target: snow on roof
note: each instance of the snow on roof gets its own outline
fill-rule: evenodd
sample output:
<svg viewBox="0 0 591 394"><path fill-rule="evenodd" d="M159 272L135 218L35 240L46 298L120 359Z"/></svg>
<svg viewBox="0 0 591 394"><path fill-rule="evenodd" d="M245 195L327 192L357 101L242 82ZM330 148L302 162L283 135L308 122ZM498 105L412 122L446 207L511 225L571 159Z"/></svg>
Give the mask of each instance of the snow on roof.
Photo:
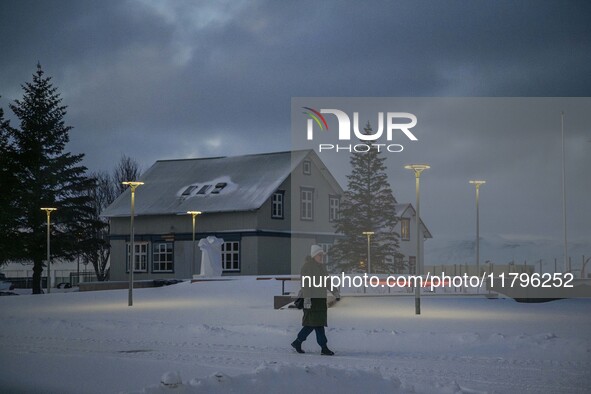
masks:
<svg viewBox="0 0 591 394"><path fill-rule="evenodd" d="M258 209L282 183L302 160L310 154L315 154L310 150L302 150L228 157L170 160L159 160L146 171L139 179L145 183L136 189L135 202L135 215L145 215L180 214L192 210L207 212L249 211ZM109 217L130 216L130 191L127 190L102 212L102 216Z"/></svg>

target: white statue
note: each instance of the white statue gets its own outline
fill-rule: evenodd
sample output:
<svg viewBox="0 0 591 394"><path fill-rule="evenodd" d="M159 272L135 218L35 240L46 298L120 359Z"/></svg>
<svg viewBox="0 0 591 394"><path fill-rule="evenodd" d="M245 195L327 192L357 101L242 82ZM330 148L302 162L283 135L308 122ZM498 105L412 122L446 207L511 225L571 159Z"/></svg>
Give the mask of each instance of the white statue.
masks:
<svg viewBox="0 0 591 394"><path fill-rule="evenodd" d="M223 239L212 236L207 236L209 237L200 240L198 244L202 252L200 276L207 277L218 277L222 275L222 269L221 246L225 243Z"/></svg>

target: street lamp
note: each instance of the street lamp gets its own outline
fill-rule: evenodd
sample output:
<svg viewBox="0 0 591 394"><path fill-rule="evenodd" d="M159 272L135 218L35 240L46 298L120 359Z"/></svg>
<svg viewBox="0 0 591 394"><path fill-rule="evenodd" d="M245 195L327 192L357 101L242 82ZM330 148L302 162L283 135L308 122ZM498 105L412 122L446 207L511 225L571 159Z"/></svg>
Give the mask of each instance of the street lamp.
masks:
<svg viewBox="0 0 591 394"><path fill-rule="evenodd" d="M416 241L417 245L416 256L416 266L418 275L422 275L423 271L423 263L420 257L420 176L423 171L430 168L430 166L426 164L413 164L411 165L407 165L403 168L414 171L416 180ZM420 286L416 286L415 282L415 314L419 315L421 313L420 304Z"/></svg>
<svg viewBox="0 0 591 394"><path fill-rule="evenodd" d="M480 276L479 263L479 190L480 186L487 182L483 180L470 180L469 183L474 184L476 188L476 259L477 275ZM478 290L479 292L479 287Z"/></svg>
<svg viewBox="0 0 591 394"><path fill-rule="evenodd" d="M192 253L191 274L191 278L194 274L195 260L195 240L196 220L196 216L202 214L202 212L200 211L187 211L187 214L191 214L192 216Z"/></svg>
<svg viewBox="0 0 591 394"><path fill-rule="evenodd" d="M144 184L144 182L132 181L126 181L121 183L124 185L128 185L131 190L131 207L130 230L130 252L129 275L129 285L128 302L128 306L133 306L133 275L135 263L134 226L135 202L135 189L140 186Z"/></svg>
<svg viewBox="0 0 591 394"><path fill-rule="evenodd" d="M51 212L55 211L58 209L56 208L52 208L44 207L46 208L41 208L41 210L45 211L47 215L47 271L47 290L48 294L50 293L51 283L51 276L50 271L51 267L50 252L50 218Z"/></svg>
<svg viewBox="0 0 591 394"><path fill-rule="evenodd" d="M370 239L373 234L374 236L374 232L372 232L366 231L368 232L363 232L362 234L367 236L367 254L368 258L367 271L368 275L371 274L371 264L370 245Z"/></svg>

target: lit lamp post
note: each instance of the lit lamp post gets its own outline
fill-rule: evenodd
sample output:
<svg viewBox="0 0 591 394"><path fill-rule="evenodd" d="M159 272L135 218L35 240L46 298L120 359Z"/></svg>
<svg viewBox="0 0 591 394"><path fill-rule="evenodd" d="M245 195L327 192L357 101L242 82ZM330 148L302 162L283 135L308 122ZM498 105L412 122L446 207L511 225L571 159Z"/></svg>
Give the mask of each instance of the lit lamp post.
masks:
<svg viewBox="0 0 591 394"><path fill-rule="evenodd" d="M406 165L404 168L414 171L416 180L416 240L417 245L416 256L416 275L422 275L423 271L423 263L420 254L420 232L421 234L420 225L420 176L423 171L430 168L430 166L426 164L414 164L410 165ZM421 313L420 302L420 286L416 286L415 282L415 314L419 315Z"/></svg>
<svg viewBox="0 0 591 394"><path fill-rule="evenodd" d="M133 275L135 263L134 226L135 202L135 189L139 186L144 184L144 182L132 181L127 181L121 183L124 185L128 185L131 190L131 207L130 230L130 252L129 275L129 285L128 302L128 306L133 306Z"/></svg>
<svg viewBox="0 0 591 394"><path fill-rule="evenodd" d="M200 211L187 211L187 214L191 214L192 216L192 250L191 273L191 277L192 277L194 273L195 263L195 240L196 220L196 216L202 214L202 212Z"/></svg>
<svg viewBox="0 0 591 394"><path fill-rule="evenodd" d="M367 271L368 275L371 274L371 264L370 245L370 239L373 234L374 236L374 232L372 232L366 231L368 232L363 232L362 234L367 236L367 260L368 262L367 267Z"/></svg>
<svg viewBox="0 0 591 394"><path fill-rule="evenodd" d="M469 183L474 184L476 188L476 259L477 275L480 276L479 263L479 206L479 190L480 186L486 183L486 181L480 180L470 180ZM478 288L479 293L480 288Z"/></svg>
<svg viewBox="0 0 591 394"><path fill-rule="evenodd" d="M48 294L50 293L51 283L51 276L50 271L51 267L50 252L50 218L51 212L55 211L58 209L56 208L49 208L45 207L47 208L41 208L41 210L45 211L47 216L47 258L46 256L47 262L47 290Z"/></svg>

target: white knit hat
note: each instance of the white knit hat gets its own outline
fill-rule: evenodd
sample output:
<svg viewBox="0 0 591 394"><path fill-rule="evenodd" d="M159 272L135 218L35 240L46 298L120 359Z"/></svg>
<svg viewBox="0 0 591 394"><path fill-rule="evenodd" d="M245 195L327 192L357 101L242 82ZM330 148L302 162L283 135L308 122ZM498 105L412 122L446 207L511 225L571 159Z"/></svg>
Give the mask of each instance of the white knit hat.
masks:
<svg viewBox="0 0 591 394"><path fill-rule="evenodd" d="M324 253L324 252L321 246L317 245L312 245L311 248L310 256L313 258L318 254L320 253Z"/></svg>

